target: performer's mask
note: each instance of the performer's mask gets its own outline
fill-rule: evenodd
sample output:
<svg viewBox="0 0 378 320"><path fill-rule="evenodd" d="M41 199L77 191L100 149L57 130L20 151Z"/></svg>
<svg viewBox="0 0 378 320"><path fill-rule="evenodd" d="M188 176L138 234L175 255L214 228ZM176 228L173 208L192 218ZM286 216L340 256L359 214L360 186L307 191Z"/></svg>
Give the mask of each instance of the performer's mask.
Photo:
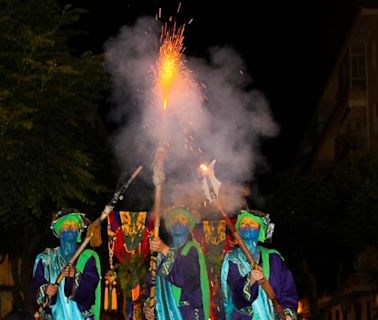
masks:
<svg viewBox="0 0 378 320"><path fill-rule="evenodd" d="M69 221L65 221L67 222L64 222L60 230L60 239L64 241L75 241L77 240L80 233L79 226L76 222Z"/></svg>
<svg viewBox="0 0 378 320"><path fill-rule="evenodd" d="M171 232L173 236L180 236L184 235L189 234L189 227L187 224L183 224L179 222L175 222L177 223L172 224L171 228Z"/></svg>
<svg viewBox="0 0 378 320"><path fill-rule="evenodd" d="M258 228L244 227L242 228L240 228L239 232L241 237L245 240L250 240L258 242L259 232L260 231Z"/></svg>
<svg viewBox="0 0 378 320"><path fill-rule="evenodd" d="M80 232L78 231L80 230L73 230L67 229L69 230L62 230L62 232L60 234L60 238L61 240L70 241L68 240L76 241Z"/></svg>

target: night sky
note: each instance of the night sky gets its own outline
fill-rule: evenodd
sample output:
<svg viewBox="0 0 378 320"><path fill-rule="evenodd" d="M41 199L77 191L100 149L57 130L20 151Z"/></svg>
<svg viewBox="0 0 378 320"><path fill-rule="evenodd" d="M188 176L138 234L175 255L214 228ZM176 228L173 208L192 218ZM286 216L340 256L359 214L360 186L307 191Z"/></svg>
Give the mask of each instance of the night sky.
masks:
<svg viewBox="0 0 378 320"><path fill-rule="evenodd" d="M274 118L281 130L279 136L263 143L263 151L273 171L278 171L289 166L295 154L331 69L360 4L367 4L359 0L322 0L310 2L288 0L282 1L230 1L226 2L187 0L181 2L181 11L176 17L177 22L187 22L193 17L193 22L186 28L185 35L186 54L206 58L209 46L231 46L242 56L246 63L248 70L255 80L256 87L263 91L270 102ZM74 46L82 50L92 50L97 53L102 52L104 42L116 34L123 25L132 25L137 18L145 15L154 16L160 7L164 16L175 15L179 1L115 0L82 0L74 3L88 9L89 13L81 18L80 25L87 33L79 38Z"/></svg>

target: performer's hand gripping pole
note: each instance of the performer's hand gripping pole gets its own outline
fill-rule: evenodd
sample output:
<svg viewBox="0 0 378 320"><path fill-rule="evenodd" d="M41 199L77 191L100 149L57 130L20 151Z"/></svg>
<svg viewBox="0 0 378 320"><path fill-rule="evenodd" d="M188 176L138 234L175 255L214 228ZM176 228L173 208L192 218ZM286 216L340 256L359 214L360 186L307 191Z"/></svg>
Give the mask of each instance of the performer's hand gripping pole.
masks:
<svg viewBox="0 0 378 320"><path fill-rule="evenodd" d="M155 186L154 211L154 229L153 238L159 238L160 216L161 200L162 186L165 180L164 165L165 154L166 152L164 144L160 143L157 148L154 159L153 166L153 182ZM156 301L155 298L156 274L156 261L157 257L156 253L152 253L150 259L151 283L149 302L149 308L155 308Z"/></svg>

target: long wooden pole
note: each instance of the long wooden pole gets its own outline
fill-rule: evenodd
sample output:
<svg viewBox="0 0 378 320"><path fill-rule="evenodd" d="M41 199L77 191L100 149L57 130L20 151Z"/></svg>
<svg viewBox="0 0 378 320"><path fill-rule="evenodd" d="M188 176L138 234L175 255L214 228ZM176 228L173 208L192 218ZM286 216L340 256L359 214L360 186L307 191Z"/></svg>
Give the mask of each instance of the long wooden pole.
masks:
<svg viewBox="0 0 378 320"><path fill-rule="evenodd" d="M112 199L105 207L100 216L95 220L94 224L100 226L102 221L108 217L109 213L113 210L115 205L122 196L131 183L140 172L142 170L142 166L139 166L134 172L126 183L114 194ZM89 233L70 259L67 265L73 265L84 250L90 241L94 234L93 230L92 232ZM45 302L39 306L38 310L35 312L34 317L35 319L39 319L40 315L49 304L50 299L46 296ZM58 287L63 280L64 278L64 269L60 273L55 283ZM94 230L96 228L91 228Z"/></svg>
<svg viewBox="0 0 378 320"><path fill-rule="evenodd" d="M153 235L155 239L159 237L160 220L161 200L162 190L162 186L165 180L164 166L165 150L164 144L160 143L156 151L153 166L153 182L155 186L154 209L154 231ZM150 308L155 308L156 301L155 298L156 276L156 264L157 254L152 252L150 259L151 283L149 304Z"/></svg>

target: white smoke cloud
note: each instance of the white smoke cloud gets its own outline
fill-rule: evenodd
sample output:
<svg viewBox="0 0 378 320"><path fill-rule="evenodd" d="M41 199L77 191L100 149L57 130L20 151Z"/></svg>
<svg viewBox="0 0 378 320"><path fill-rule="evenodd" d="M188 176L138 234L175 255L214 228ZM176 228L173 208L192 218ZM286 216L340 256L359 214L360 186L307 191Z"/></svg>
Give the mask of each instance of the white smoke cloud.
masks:
<svg viewBox="0 0 378 320"><path fill-rule="evenodd" d="M162 100L154 88L154 76L153 67L158 59L160 30L160 24L151 18L141 18L132 26L123 27L117 36L106 43L106 66L113 78L113 97L115 106L109 116L120 125L113 139L116 154L121 164L127 167L143 164L148 169L151 165L155 150L159 142L163 140L169 144L165 166L166 177L164 199L167 205L177 204L196 205L185 201L195 202L193 192L199 189L195 182L197 166L202 162L217 159L216 174L225 183L233 183L239 186L234 190L243 190L239 187L243 182L253 180L256 166L264 162L259 149L261 139L275 136L278 132L278 127L273 120L267 100L261 92L251 88L252 81L251 77L239 71L246 69L243 61L236 51L228 47L219 47L210 49L209 61L202 59L183 56L187 61L186 65L191 72L189 78L187 73L177 79L169 94L168 112L162 114ZM226 205L231 210L241 206L246 195L244 191L227 193L233 195ZM198 202L202 202L199 196Z"/></svg>

